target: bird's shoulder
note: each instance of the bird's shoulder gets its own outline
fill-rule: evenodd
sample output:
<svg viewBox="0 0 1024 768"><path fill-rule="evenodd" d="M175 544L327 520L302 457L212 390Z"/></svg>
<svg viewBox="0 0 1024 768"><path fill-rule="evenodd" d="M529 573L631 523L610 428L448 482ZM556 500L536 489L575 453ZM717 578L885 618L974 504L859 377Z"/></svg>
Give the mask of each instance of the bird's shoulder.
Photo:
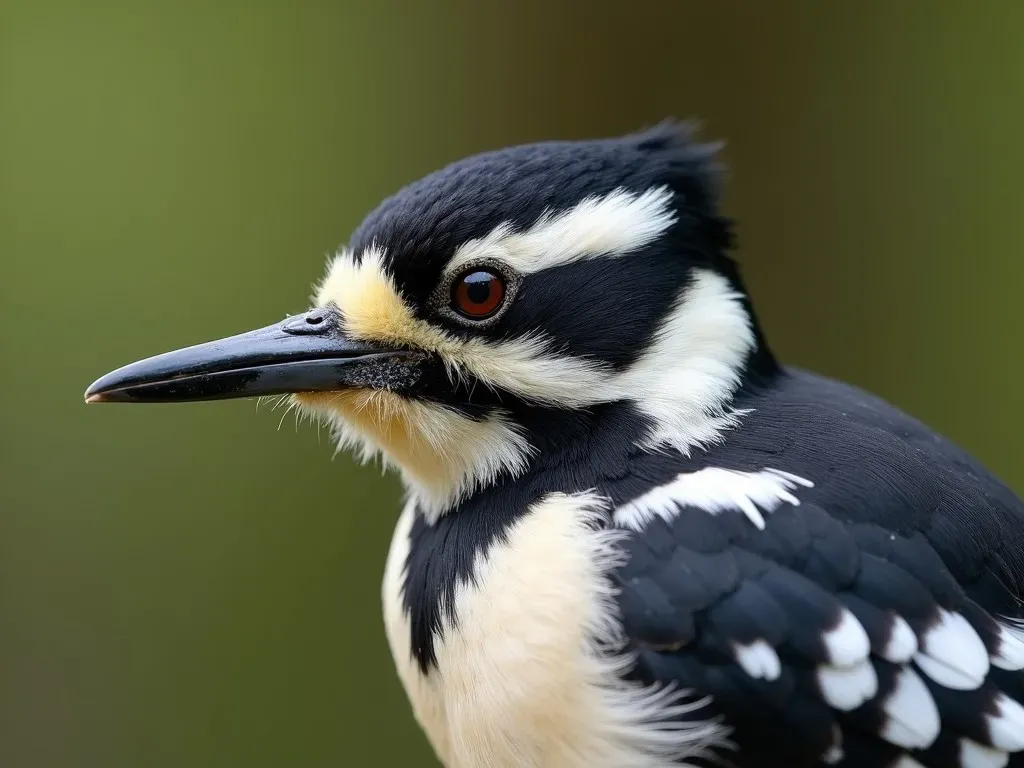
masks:
<svg viewBox="0 0 1024 768"><path fill-rule="evenodd" d="M1019 499L962 450L897 409L852 387L803 373L791 373L770 390L747 395L736 404L750 410L721 445L684 460L661 453L641 456L605 490L615 501L615 522L624 529L624 564L613 574L625 633L638 661L631 675L644 683L666 683L712 695L712 707L727 719L746 754L762 749L797 766L827 759L845 764L889 764L910 753L924 765L968 765L960 757L984 747L1009 751L1024 748L1024 685L1024 636L1000 618L1020 616L1024 516Z"/></svg>
<svg viewBox="0 0 1024 768"><path fill-rule="evenodd" d="M792 496L843 525L927 542L962 587L989 610L1015 616L1024 593L1024 502L975 459L951 441L885 401L850 385L801 371L789 371L773 385L737 397L736 407L745 412L738 427L723 435L722 442L685 458L662 452L634 456L628 471L603 485L617 507L633 503L663 488L663 502L668 503L673 485L686 487L679 478L690 478L690 493L708 489L712 502L716 494L773 493L776 487L786 486Z"/></svg>

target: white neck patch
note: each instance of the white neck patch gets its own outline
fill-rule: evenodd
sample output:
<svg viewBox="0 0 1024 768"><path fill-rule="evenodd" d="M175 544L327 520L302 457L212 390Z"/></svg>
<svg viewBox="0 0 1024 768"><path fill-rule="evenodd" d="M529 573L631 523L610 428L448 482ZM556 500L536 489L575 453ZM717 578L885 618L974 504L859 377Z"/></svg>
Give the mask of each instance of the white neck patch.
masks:
<svg viewBox="0 0 1024 768"><path fill-rule="evenodd" d="M681 506L695 506L713 515L728 510L740 511L759 529L764 529L765 521L762 512L772 512L785 502L797 506L801 503L792 492L801 487L810 488L814 483L802 477L774 469L766 468L758 472L746 472L716 467L709 467L693 472L680 474L669 483L656 487L630 502L617 508L614 513L614 520L617 525L639 531L656 516L671 522Z"/></svg>
<svg viewBox="0 0 1024 768"><path fill-rule="evenodd" d="M751 318L742 302L743 298L722 275L708 270L697 270L690 285L679 298L676 305L656 333L653 341L635 363L613 379L614 399L633 400L655 427L641 444L649 448L669 447L687 456L694 447L702 447L716 442L723 431L737 425L742 412L731 409L729 404L741 380L742 369L756 344Z"/></svg>

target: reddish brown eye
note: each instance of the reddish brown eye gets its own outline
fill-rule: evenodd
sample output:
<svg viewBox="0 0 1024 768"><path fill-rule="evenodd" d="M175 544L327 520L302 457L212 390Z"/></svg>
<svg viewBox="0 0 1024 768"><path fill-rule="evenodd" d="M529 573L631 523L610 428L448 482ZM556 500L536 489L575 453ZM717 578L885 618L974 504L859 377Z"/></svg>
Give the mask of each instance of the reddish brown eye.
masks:
<svg viewBox="0 0 1024 768"><path fill-rule="evenodd" d="M467 318L475 320L485 319L496 313L502 306L506 293L506 286L503 277L496 273L484 270L475 270L467 273L456 279L452 292L452 306L455 311Z"/></svg>

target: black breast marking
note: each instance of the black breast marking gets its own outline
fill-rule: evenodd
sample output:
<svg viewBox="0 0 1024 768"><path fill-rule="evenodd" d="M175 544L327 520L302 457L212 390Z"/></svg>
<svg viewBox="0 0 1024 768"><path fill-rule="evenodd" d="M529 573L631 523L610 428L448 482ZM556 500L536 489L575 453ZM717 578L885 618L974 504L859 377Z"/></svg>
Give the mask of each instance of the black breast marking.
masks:
<svg viewBox="0 0 1024 768"><path fill-rule="evenodd" d="M628 475L640 452L631 439L645 428L644 417L628 402L595 407L588 412L548 411L522 405L522 413L512 413L518 422L527 426L532 444L539 449L533 468L524 476L503 481L472 496L432 525L417 511L410 533L410 547L402 593L403 604L410 618L412 651L424 675L436 664L434 636L442 631L444 622L457 623L453 605L457 585L473 581L476 558L486 555L491 546L504 539L511 526L527 514L530 506L552 492L578 493L596 487L604 493L610 484Z"/></svg>

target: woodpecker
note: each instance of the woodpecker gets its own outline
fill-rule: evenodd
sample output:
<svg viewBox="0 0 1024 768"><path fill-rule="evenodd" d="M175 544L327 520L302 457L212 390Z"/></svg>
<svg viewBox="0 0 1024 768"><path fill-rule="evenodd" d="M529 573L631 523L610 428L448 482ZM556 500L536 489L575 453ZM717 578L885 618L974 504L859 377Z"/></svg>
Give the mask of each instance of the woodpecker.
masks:
<svg viewBox="0 0 1024 768"><path fill-rule="evenodd" d="M271 326L145 359L103 376L86 391L87 402L166 402L281 394L333 429L339 445L400 472L407 492L384 568L382 596L386 636L415 717L442 763L448 767L627 768L721 764L757 768L831 765L858 768L995 768L1024 765L1024 504L972 457L916 420L859 388L779 364L766 341L734 258L730 221L721 215L717 147L697 141L688 125L669 122L622 137L523 145L468 157L409 185L374 209L330 261L309 310Z"/></svg>

